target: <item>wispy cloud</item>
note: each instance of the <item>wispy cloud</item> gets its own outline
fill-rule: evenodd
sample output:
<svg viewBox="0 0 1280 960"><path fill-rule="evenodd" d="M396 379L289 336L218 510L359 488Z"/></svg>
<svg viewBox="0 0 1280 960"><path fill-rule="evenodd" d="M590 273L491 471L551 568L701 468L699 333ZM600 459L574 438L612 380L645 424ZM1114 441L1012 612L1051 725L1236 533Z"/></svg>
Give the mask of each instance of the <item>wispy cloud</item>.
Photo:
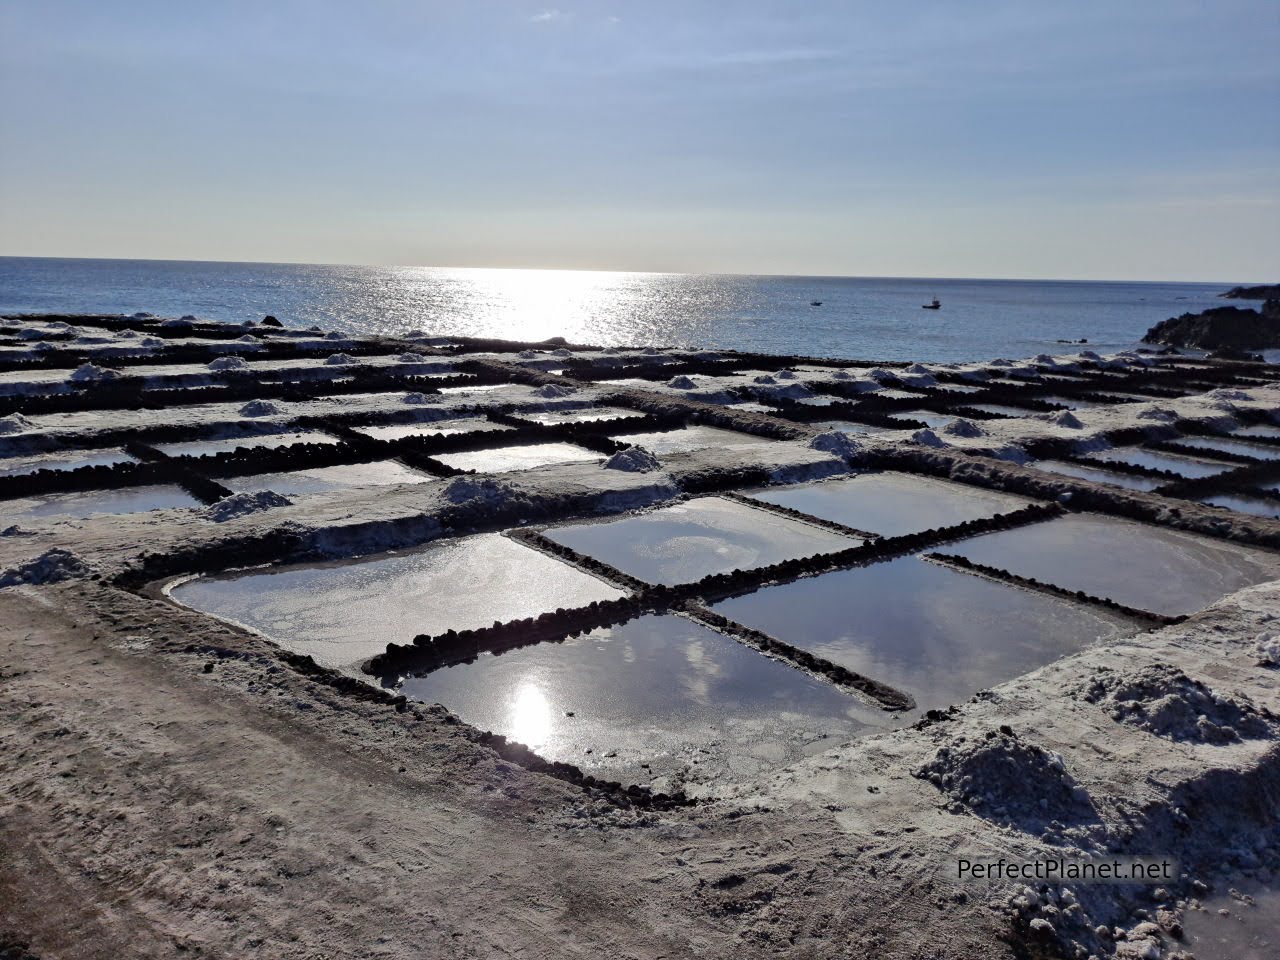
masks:
<svg viewBox="0 0 1280 960"><path fill-rule="evenodd" d="M552 8L542 10L529 18L530 22L537 23L549 23L565 19L564 13L558 9Z"/></svg>

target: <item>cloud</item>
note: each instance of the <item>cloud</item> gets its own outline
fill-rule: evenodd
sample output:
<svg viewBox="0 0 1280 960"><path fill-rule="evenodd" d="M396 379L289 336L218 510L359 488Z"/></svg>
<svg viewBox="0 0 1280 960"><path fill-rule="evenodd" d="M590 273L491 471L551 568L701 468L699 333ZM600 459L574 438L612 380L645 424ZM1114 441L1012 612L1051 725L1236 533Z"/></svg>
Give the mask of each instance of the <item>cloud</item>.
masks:
<svg viewBox="0 0 1280 960"><path fill-rule="evenodd" d="M565 15L558 9L550 8L543 10L529 18L530 22L537 23L548 23L558 21L564 19Z"/></svg>

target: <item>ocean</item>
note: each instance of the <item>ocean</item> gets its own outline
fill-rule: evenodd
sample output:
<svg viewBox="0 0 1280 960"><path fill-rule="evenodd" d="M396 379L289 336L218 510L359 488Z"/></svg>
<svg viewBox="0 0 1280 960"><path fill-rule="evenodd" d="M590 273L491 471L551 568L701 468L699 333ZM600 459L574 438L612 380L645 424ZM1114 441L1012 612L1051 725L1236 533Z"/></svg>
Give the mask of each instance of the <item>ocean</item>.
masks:
<svg viewBox="0 0 1280 960"><path fill-rule="evenodd" d="M1149 327L1170 316L1224 303L1216 296L1237 282L1193 283L702 275L550 270L482 269L0 257L0 312L139 312L240 322L272 313L287 325L395 335L423 333L539 340L558 335L574 342L608 345L646 344L737 349L858 359L952 362L1003 357L1014 359L1067 349L1057 341L1087 339L1090 348L1109 352L1134 346ZM943 303L938 311L920 309L935 296Z"/></svg>

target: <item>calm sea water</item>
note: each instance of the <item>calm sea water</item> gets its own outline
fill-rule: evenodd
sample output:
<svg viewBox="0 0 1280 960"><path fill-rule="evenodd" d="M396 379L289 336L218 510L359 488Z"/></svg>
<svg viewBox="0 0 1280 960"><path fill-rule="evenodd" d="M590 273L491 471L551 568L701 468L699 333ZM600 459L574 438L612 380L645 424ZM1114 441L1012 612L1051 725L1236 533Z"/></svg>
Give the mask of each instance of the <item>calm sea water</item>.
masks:
<svg viewBox="0 0 1280 960"><path fill-rule="evenodd" d="M1233 284L747 276L154 261L0 258L0 312L138 312L237 321L273 314L288 325L391 334L419 332L538 340L553 336L606 345L651 344L729 348L865 359L947 361L1023 357L1063 348L1055 341L1087 338L1091 347L1105 351L1130 347L1156 322L1180 313L1222 303L1215 296ZM939 312L920 309L934 295L943 302Z"/></svg>

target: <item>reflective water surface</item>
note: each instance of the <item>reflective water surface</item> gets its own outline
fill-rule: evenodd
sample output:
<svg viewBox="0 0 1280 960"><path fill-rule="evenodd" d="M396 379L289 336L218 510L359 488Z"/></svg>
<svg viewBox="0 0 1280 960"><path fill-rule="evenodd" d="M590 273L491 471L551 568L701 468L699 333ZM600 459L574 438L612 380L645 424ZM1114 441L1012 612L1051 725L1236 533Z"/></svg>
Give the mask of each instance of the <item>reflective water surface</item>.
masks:
<svg viewBox="0 0 1280 960"><path fill-rule="evenodd" d="M105 448L97 450L74 450L10 457L0 459L0 476L20 475L42 470L66 471L88 466L108 466L118 463L137 462L135 458L129 455L119 448Z"/></svg>
<svg viewBox="0 0 1280 960"><path fill-rule="evenodd" d="M1229 464L1218 461L1207 460L1135 447L1120 447L1086 455L1087 458L1104 462L1121 462L1154 469L1171 471L1184 478L1196 478L1212 476L1234 468L1235 464Z"/></svg>
<svg viewBox="0 0 1280 960"><path fill-rule="evenodd" d="M715 611L872 678L912 693L920 710L943 707L964 700L980 690L1018 676L1101 639L1133 632L1128 622L1091 609L907 556L894 560L769 587L715 605Z"/></svg>
<svg viewBox="0 0 1280 960"><path fill-rule="evenodd" d="M273 473L224 478L219 482L235 492L254 492L270 490L283 495L298 495L329 492L363 487L425 482L434 479L430 475L416 471L394 460L386 460L370 463L348 464Z"/></svg>
<svg viewBox="0 0 1280 960"><path fill-rule="evenodd" d="M1074 514L1044 522L990 534L947 546L946 551L1069 589L1111 599L1139 609L1169 615L1192 613L1233 591L1275 577L1280 565L1272 555L1179 531L1093 514Z"/></svg>
<svg viewBox="0 0 1280 960"><path fill-rule="evenodd" d="M351 665L385 650L387 642L408 643L419 633L434 635L453 629L472 629L510 620L623 596L616 588L569 565L495 533L443 542L402 554L390 553L352 561L286 567L194 579L172 588L171 597L189 607L248 626L285 647L333 666Z"/></svg>
<svg viewBox="0 0 1280 960"><path fill-rule="evenodd" d="M400 424L357 427L357 431L379 440L394 440L412 436L431 436L478 432L501 431L514 429L483 418L467 418Z"/></svg>
<svg viewBox="0 0 1280 960"><path fill-rule="evenodd" d="M1195 436L1188 436L1177 439L1180 445L1211 451L1219 451L1244 455L1263 460L1280 459L1280 447L1266 445L1228 438Z"/></svg>
<svg viewBox="0 0 1280 960"><path fill-rule="evenodd" d="M1048 459L1034 462L1031 466L1037 469L1059 474L1130 489L1150 491L1164 485L1167 480L1131 475L1105 469L1101 467L1092 467L1071 462Z"/></svg>
<svg viewBox="0 0 1280 960"><path fill-rule="evenodd" d="M695 581L709 574L757 567L793 558L857 546L861 541L718 497L705 497L612 521L566 525L544 531L549 538L600 560L648 583L675 584Z"/></svg>
<svg viewBox="0 0 1280 960"><path fill-rule="evenodd" d="M511 472L555 464L604 459L601 454L572 444L559 442L547 442L503 447L490 450L480 450L436 455L435 459L460 470L472 470L482 473Z"/></svg>
<svg viewBox="0 0 1280 960"><path fill-rule="evenodd" d="M641 447L660 457L667 454L686 452L716 447L721 448L733 448L754 446L774 442L767 438L735 431L700 425L695 425L666 431L619 435L614 440Z"/></svg>
<svg viewBox="0 0 1280 960"><path fill-rule="evenodd" d="M202 507L201 503L177 485L153 485L113 490L47 494L34 497L4 501L3 526L41 520L82 519L98 514L125 514L161 509Z"/></svg>
<svg viewBox="0 0 1280 960"><path fill-rule="evenodd" d="M753 498L783 506L858 529L888 536L897 536L992 516L1025 507L1030 501L1014 496L941 480L891 472L861 474L854 477L759 491L750 494Z"/></svg>
<svg viewBox="0 0 1280 960"><path fill-rule="evenodd" d="M337 442L336 438L322 432L301 430L295 432L281 433L213 440L200 440L160 444L156 444L157 449L169 456L202 456L234 451L237 448L260 449L276 448L297 443L317 443L332 444Z"/></svg>
<svg viewBox="0 0 1280 960"><path fill-rule="evenodd" d="M1238 886L1239 898L1225 892L1216 894L1203 900L1201 910L1187 910L1183 919L1185 941L1197 960L1271 960L1280 955L1280 888L1241 881Z"/></svg>
<svg viewBox="0 0 1280 960"><path fill-rule="evenodd" d="M645 617L558 643L544 643L493 655L406 680L400 689L412 699L441 703L472 725L515 739L551 759L567 761L619 780L648 782L656 778L703 778L721 770L745 777L798 758L828 743L839 743L888 722L888 715L839 689L682 617L668 615Z"/></svg>

